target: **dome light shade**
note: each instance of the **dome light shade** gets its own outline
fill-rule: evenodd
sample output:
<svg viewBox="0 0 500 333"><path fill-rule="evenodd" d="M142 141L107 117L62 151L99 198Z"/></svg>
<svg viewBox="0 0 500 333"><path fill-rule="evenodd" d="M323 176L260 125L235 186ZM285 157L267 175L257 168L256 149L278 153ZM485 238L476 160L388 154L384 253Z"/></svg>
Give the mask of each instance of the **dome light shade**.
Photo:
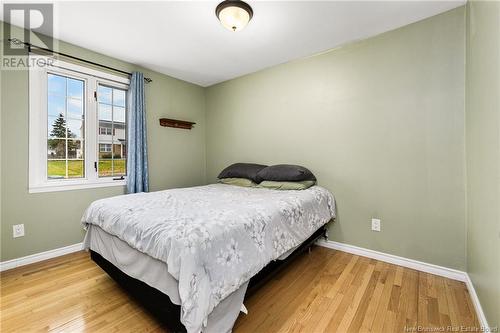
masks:
<svg viewBox="0 0 500 333"><path fill-rule="evenodd" d="M251 19L253 15L253 11L251 7L246 3L242 1L238 0L225 0L219 4L216 8L216 15L219 20L223 26L229 30L234 31L240 31L248 24Z"/></svg>

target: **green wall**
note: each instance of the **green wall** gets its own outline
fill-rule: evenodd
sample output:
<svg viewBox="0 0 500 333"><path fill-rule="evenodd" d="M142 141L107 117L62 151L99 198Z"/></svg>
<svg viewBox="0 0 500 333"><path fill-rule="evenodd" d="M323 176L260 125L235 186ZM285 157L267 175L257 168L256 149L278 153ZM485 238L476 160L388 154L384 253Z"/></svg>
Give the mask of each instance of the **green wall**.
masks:
<svg viewBox="0 0 500 333"><path fill-rule="evenodd" d="M28 194L28 72L24 70L1 70L1 253L0 260L2 261L81 242L84 234L80 222L83 211L93 200L123 193L124 187L118 187L33 194ZM205 103L204 88L111 58L67 43L57 42L58 50L90 60L129 71L139 70L154 81L146 86L146 97L150 179L151 190L197 185L205 183ZM190 120L197 123L194 129L190 131L160 127L157 120L163 116ZM12 225L24 222L26 237L12 239Z"/></svg>
<svg viewBox="0 0 500 333"><path fill-rule="evenodd" d="M207 181L213 181L222 168L233 162L244 161L272 164L279 163L293 163L307 166L317 175L320 184L331 190L337 198L338 220L330 226L330 239L461 270L465 270L465 149L464 136L465 58L465 7L448 12L393 31L322 54L268 69L210 87L206 92L207 122ZM378 233L370 230L372 216L382 218L382 231Z"/></svg>
<svg viewBox="0 0 500 333"><path fill-rule="evenodd" d="M467 268L479 297L490 327L500 326L500 2L473 1L468 3L467 24L467 58L466 131L467 181L467 218L468 222L467 245Z"/></svg>

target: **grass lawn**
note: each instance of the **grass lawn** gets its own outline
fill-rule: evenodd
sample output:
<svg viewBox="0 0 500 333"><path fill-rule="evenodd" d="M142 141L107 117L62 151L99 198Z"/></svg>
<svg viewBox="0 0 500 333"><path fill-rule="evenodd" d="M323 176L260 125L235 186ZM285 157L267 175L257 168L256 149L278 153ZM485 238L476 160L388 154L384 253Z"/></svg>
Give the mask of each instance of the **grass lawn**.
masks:
<svg viewBox="0 0 500 333"><path fill-rule="evenodd" d="M112 160L99 160L99 176L116 176L125 175L126 165L126 160L124 159L114 160L114 174L112 171ZM48 178L65 178L66 174L66 162L58 160L48 160ZM82 160L68 160L68 178L79 178L84 176L84 164Z"/></svg>
<svg viewBox="0 0 500 333"><path fill-rule="evenodd" d="M100 159L99 162L98 171L99 169L99 176L118 176L125 175L126 164L126 160L124 159L117 159L113 161L114 163L114 174L112 171L112 160L107 160Z"/></svg>
<svg viewBox="0 0 500 333"><path fill-rule="evenodd" d="M48 178L64 178L66 175L66 162L58 160L53 161L49 160L48 163ZM76 178L84 176L84 170L83 161L79 160L72 160L68 162L68 178Z"/></svg>

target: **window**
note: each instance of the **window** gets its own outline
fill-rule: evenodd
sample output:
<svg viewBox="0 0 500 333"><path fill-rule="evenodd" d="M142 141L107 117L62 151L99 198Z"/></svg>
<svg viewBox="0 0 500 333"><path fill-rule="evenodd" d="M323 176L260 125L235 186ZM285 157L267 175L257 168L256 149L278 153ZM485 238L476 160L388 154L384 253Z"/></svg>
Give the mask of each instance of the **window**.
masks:
<svg viewBox="0 0 500 333"><path fill-rule="evenodd" d="M105 152L103 153L110 152L111 152L111 149L112 145L110 144L99 144L100 149L98 150L101 152Z"/></svg>
<svg viewBox="0 0 500 333"><path fill-rule="evenodd" d="M52 191L93 187L124 185L126 180L126 158L127 144L126 103L128 79L73 64L57 61L54 66L44 69L30 68L30 133L29 188L30 192Z"/></svg>
<svg viewBox="0 0 500 333"><path fill-rule="evenodd" d="M111 176L116 177L122 177L126 175L126 126L125 122L126 118L126 107L125 109L126 94L125 90L103 84L98 84L97 94L98 116L99 126L106 129L106 137L99 136L99 146L103 148L99 153L98 173L99 177L107 177Z"/></svg>
<svg viewBox="0 0 500 333"><path fill-rule="evenodd" d="M112 135L113 132L111 128L101 127L99 129L99 134L102 135Z"/></svg>

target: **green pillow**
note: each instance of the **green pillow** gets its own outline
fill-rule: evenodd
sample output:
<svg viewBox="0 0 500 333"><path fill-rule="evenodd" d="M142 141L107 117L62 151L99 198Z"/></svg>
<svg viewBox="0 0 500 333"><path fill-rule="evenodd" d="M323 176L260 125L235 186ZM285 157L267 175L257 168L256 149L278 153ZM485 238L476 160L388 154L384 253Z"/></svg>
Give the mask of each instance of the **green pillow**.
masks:
<svg viewBox="0 0 500 333"><path fill-rule="evenodd" d="M316 184L316 181L308 180L304 181L299 181L295 182L285 181L263 181L257 186L270 189L281 190L304 190Z"/></svg>
<svg viewBox="0 0 500 333"><path fill-rule="evenodd" d="M218 180L220 184L221 183L231 185L241 186L246 187L255 187L258 185L252 181L252 180L244 178L222 178Z"/></svg>

